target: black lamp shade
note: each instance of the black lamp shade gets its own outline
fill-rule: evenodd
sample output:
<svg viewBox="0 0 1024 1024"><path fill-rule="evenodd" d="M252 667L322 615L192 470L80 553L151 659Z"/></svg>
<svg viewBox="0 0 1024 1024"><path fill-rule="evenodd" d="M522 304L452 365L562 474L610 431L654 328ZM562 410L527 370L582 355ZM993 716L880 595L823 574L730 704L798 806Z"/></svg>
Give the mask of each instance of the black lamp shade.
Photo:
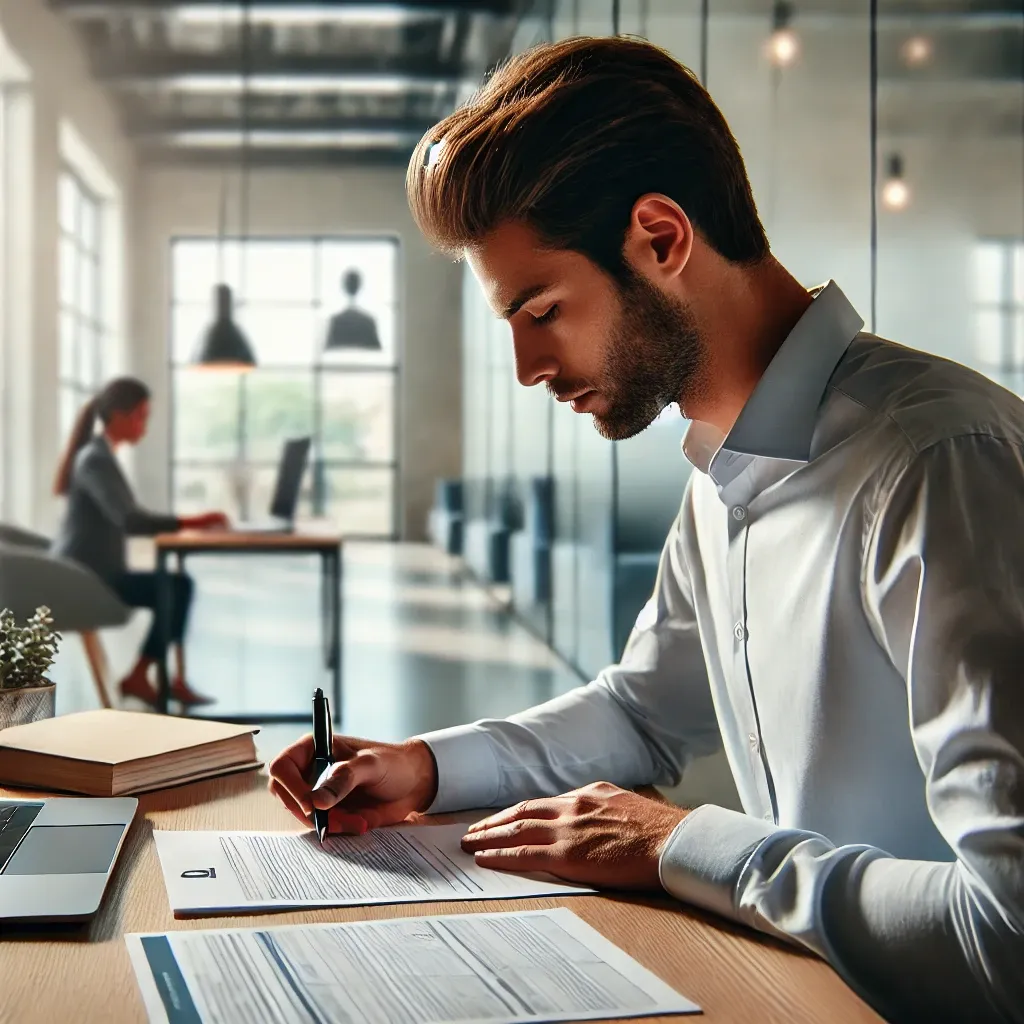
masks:
<svg viewBox="0 0 1024 1024"><path fill-rule="evenodd" d="M250 343L233 318L233 302L231 288L221 283L215 289L215 300L216 312L214 322L206 333L199 347L195 361L196 365L212 368L246 370L255 367L256 360Z"/></svg>

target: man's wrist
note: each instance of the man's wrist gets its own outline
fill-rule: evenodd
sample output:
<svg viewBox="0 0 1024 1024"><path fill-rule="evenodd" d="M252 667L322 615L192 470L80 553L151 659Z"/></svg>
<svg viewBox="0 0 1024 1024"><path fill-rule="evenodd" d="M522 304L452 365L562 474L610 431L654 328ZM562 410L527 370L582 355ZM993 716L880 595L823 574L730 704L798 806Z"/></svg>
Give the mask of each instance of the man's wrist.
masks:
<svg viewBox="0 0 1024 1024"><path fill-rule="evenodd" d="M410 739L407 744L418 762L416 773L421 782L421 786L416 789L416 811L420 813L426 813L435 801L437 794L439 782L439 773L435 757L429 745L421 739Z"/></svg>
<svg viewBox="0 0 1024 1024"><path fill-rule="evenodd" d="M659 794L656 798L660 802L667 805L664 826L658 830L658 835L652 846L654 865L658 880L658 888L665 889L662 874L662 864L664 857L679 829L690 813L691 808L684 808L671 804Z"/></svg>

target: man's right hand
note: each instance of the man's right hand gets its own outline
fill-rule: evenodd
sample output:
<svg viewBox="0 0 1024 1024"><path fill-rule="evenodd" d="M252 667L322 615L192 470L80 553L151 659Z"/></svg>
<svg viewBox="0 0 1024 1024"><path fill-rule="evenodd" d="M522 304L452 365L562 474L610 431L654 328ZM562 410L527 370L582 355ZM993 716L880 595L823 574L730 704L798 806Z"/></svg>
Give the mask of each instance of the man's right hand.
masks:
<svg viewBox="0 0 1024 1024"><path fill-rule="evenodd" d="M400 744L389 744L348 737L334 737L334 762L315 792L308 776L314 753L313 736L307 735L275 757L270 767L270 789L303 824L312 826L312 808L329 809L329 833L360 834L370 829L401 822L414 812L426 812L437 792L437 768L429 747L422 740L410 740Z"/></svg>

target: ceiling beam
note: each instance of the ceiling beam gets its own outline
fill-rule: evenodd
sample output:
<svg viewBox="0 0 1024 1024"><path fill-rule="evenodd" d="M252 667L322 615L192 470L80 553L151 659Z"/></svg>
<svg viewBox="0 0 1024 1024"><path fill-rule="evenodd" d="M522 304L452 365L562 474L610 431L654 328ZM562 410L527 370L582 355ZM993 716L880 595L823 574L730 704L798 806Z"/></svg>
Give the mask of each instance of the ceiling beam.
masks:
<svg viewBox="0 0 1024 1024"><path fill-rule="evenodd" d="M434 125L434 121L425 119L392 119L365 117L338 117L334 116L293 118L277 115L271 118L254 119L249 124L253 134L270 132L276 136L325 134L373 136L378 133L419 138ZM125 129L131 137L144 142L146 138L187 133L195 136L232 133L242 137L239 117L195 118L186 116L168 117L147 117L143 114L137 114L125 120Z"/></svg>
<svg viewBox="0 0 1024 1024"><path fill-rule="evenodd" d="M412 150L383 149L347 150L334 148L294 150L282 149L260 149L252 151L247 158L247 166L254 169L267 168L300 168L304 170L317 167L389 167L405 170ZM138 150L142 163L148 166L183 166L199 168L237 168L239 164L238 150L159 145L141 145Z"/></svg>
<svg viewBox="0 0 1024 1024"><path fill-rule="evenodd" d="M280 0L249 0L251 19L261 21L280 20L325 21L401 21L428 19L467 12L467 3L456 0L396 3L361 0L328 0L285 3ZM49 0L51 8L74 19L92 20L124 15L139 16L194 15L216 21L223 11L230 17L236 17L241 5L227 0L106 0ZM514 14L518 6L516 0L473 0L471 14L506 16Z"/></svg>
<svg viewBox="0 0 1024 1024"><path fill-rule="evenodd" d="M435 94L463 83L461 77L396 74L355 74L335 71L330 73L262 73L248 78L247 87L251 94L274 96L346 94L365 96L396 96L410 93ZM243 77L235 70L216 73L174 73L168 71L138 75L123 75L107 79L105 83L122 91L134 91L144 95L149 90L190 93L200 95L235 95L242 91ZM475 88L479 83L472 79L471 83Z"/></svg>
<svg viewBox="0 0 1024 1024"><path fill-rule="evenodd" d="M374 151L401 151L410 154L423 133L390 131L376 127L363 130L328 128L319 125L298 127L290 124L283 124L273 127L260 126L251 128L245 141L239 126L237 122L232 124L198 127L183 126L181 130L164 132L152 131L134 138L141 145L153 145L239 151L244 145L251 150L259 149L305 151L317 150Z"/></svg>
<svg viewBox="0 0 1024 1024"><path fill-rule="evenodd" d="M300 77L304 76L327 77L334 75L392 77L398 76L432 80L449 80L461 77L461 70L435 57L412 59L382 59L372 55L356 57L325 54L290 55L286 54L254 53L249 71L252 76ZM179 76L239 76L241 68L238 55L231 53L207 53L141 52L125 58L94 51L92 57L93 69L98 79L112 84L125 79L140 81Z"/></svg>

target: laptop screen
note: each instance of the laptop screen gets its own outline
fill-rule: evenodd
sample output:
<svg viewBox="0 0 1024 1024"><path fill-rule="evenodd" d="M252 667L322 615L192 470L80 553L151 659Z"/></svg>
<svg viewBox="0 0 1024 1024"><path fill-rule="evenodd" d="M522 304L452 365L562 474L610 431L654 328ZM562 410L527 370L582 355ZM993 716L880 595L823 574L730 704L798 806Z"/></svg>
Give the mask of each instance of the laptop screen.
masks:
<svg viewBox="0 0 1024 1024"><path fill-rule="evenodd" d="M270 508L270 515L275 518L291 521L295 518L302 479L306 469L311 441L309 437L287 440L282 452L275 489Z"/></svg>

